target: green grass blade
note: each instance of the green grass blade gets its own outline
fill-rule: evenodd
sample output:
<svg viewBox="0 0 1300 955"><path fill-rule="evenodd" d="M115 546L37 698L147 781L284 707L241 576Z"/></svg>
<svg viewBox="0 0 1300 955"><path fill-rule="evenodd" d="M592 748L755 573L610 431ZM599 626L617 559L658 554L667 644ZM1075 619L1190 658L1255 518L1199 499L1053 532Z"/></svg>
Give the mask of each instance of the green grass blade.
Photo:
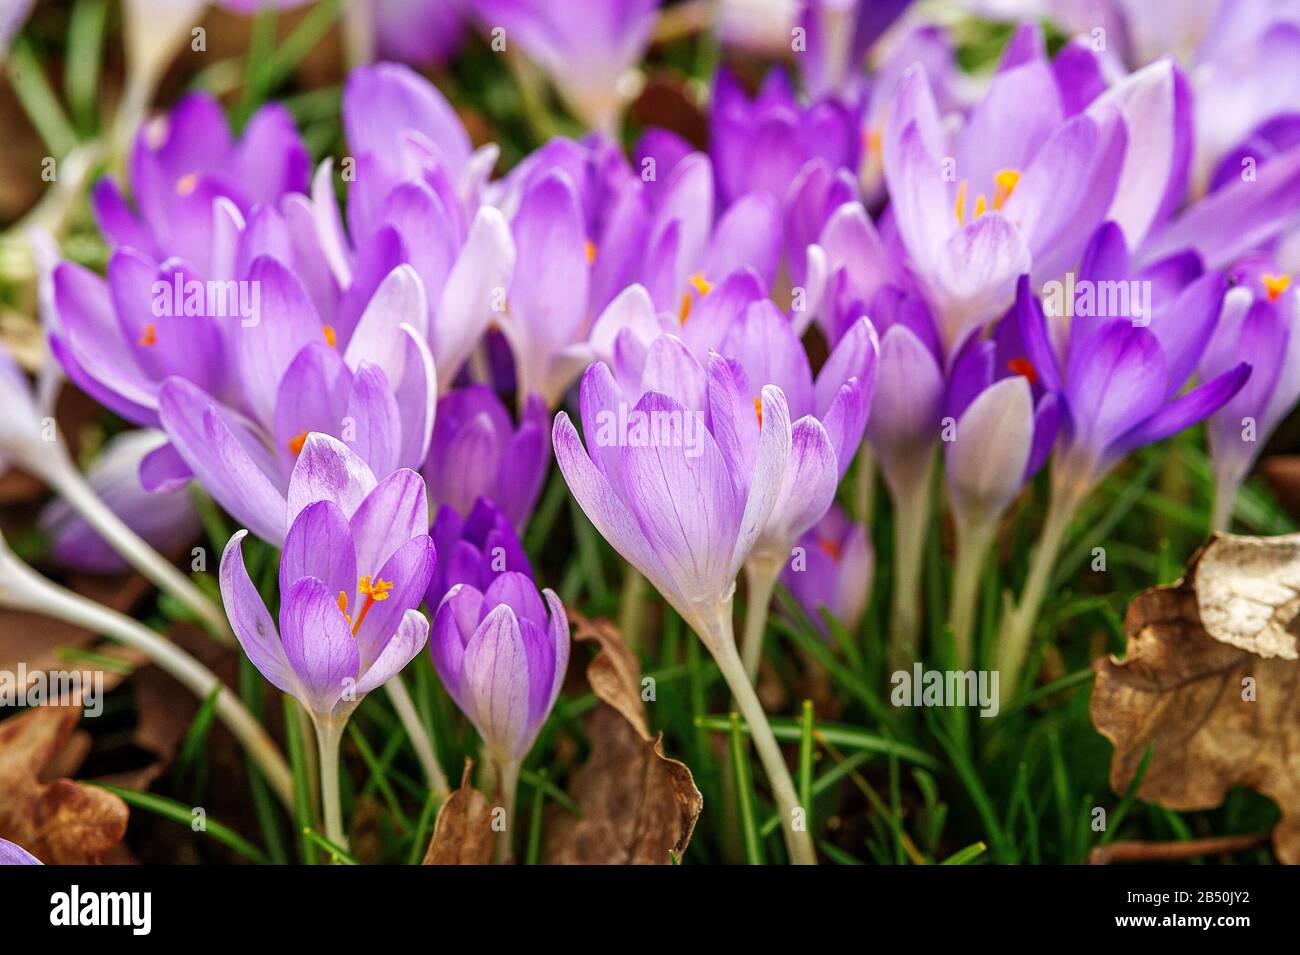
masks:
<svg viewBox="0 0 1300 955"><path fill-rule="evenodd" d="M267 864L268 860L265 854L245 838L221 823L207 818L204 819L204 829L194 830L192 828L194 817L191 808L173 800L152 793L143 793L104 783L90 783L115 794L130 806L148 811L191 828L192 830L206 834L256 864Z"/></svg>

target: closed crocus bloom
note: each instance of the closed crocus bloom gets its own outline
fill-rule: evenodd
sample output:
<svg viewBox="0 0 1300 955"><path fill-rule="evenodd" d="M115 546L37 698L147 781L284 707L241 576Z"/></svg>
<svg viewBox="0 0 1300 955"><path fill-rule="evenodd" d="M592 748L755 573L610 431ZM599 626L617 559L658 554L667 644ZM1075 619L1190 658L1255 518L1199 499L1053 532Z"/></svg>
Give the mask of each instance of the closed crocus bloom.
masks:
<svg viewBox="0 0 1300 955"><path fill-rule="evenodd" d="M0 838L0 865L42 865L41 861L13 842Z"/></svg>
<svg viewBox="0 0 1300 955"><path fill-rule="evenodd" d="M234 632L254 666L277 688L295 697L313 717L321 750L327 830L331 839L344 843L338 796L338 744L345 723L364 695L397 675L425 646L429 623L417 609L426 592L435 562L424 483L417 473L403 469L378 482L366 464L338 440L316 433L307 438L289 484L284 545L279 570L279 631L243 564L242 542L248 531L237 532L223 552L220 573L221 592Z"/></svg>
<svg viewBox="0 0 1300 955"><path fill-rule="evenodd" d="M447 691L481 734L487 756L495 767L506 809L507 827L498 844L498 858L508 857L518 776L522 763L558 696L568 664L570 645L568 618L559 597L548 588L540 595L530 576L509 571L499 576L483 592L465 583L452 588L436 613L429 649Z"/></svg>
<svg viewBox="0 0 1300 955"><path fill-rule="evenodd" d="M908 325L899 322L885 332L881 340L875 397L867 434L895 508L895 577L892 593L890 645L894 663L905 668L915 660L919 631L920 571L923 542L929 519L931 482L935 448L939 435L945 384L941 365L932 351Z"/></svg>
<svg viewBox="0 0 1300 955"><path fill-rule="evenodd" d="M822 636L829 636L821 610L828 610L850 634L855 632L869 599L874 569L875 555L865 527L850 520L841 508L833 504L823 517L801 537L782 574L781 581L790 589Z"/></svg>
<svg viewBox="0 0 1300 955"><path fill-rule="evenodd" d="M503 28L507 49L516 42L529 58L543 68L575 114L592 128L613 136L625 98L623 76L638 63L650 40L659 5L658 0L609 0L595 5L582 0L475 0L480 20L487 29Z"/></svg>
<svg viewBox="0 0 1300 955"><path fill-rule="evenodd" d="M798 800L787 767L737 651L732 618L735 579L778 500L791 453L791 423L786 399L779 388L768 384L756 395L740 388L731 365L715 353L704 370L680 340L662 335L647 354L645 379L682 397L648 389L633 402L603 362L594 363L583 376L580 404L586 448L565 411L556 416L553 439L557 463L579 505L605 539L646 578L695 631L717 662L747 722L782 811L786 841L792 860L807 864L816 860L810 839L792 826Z"/></svg>
<svg viewBox="0 0 1300 955"><path fill-rule="evenodd" d="M140 482L139 469L143 457L166 443L166 436L157 430L141 429L122 433L112 438L86 474L88 482L103 502L145 541L165 554L175 552L198 537L202 526L190 496L183 489L162 493L146 491ZM120 573L130 568L129 562L64 500L57 500L45 508L40 517L40 526L50 535L52 556L64 566L96 573Z"/></svg>
<svg viewBox="0 0 1300 955"><path fill-rule="evenodd" d="M506 515L516 531L522 532L535 505L550 460L548 412L536 394L527 399L518 427L492 388L472 384L440 398L428 459L423 468L434 507L446 505L467 517L480 496L490 498Z"/></svg>
<svg viewBox="0 0 1300 955"><path fill-rule="evenodd" d="M431 532L439 557L427 594L428 607L436 608L450 589L459 584L466 584L480 591L485 591L494 579L506 572L520 573L531 578L532 570L521 544L506 515L487 497L479 497L466 517L446 505L439 508Z"/></svg>
<svg viewBox="0 0 1300 955"><path fill-rule="evenodd" d="M1277 271L1268 261L1256 256L1234 270L1235 285L1225 295L1218 325L1199 364L1199 374L1206 380L1220 375L1239 361L1248 361L1253 371L1243 388L1207 420L1207 435L1215 477L1215 501L1211 529L1228 531L1232 508L1238 489L1266 442L1300 397L1300 335L1295 334L1298 292L1291 287L1290 277Z"/></svg>
<svg viewBox="0 0 1300 955"><path fill-rule="evenodd" d="M833 99L820 100L805 107L798 102L786 71L778 68L770 72L758 94L751 101L732 74L721 70L715 80L710 116L710 150L715 169L720 200L726 205L751 191L764 190L783 202L795 178L808 160L821 159L833 169L856 171L859 159L860 139L857 116L850 108Z"/></svg>

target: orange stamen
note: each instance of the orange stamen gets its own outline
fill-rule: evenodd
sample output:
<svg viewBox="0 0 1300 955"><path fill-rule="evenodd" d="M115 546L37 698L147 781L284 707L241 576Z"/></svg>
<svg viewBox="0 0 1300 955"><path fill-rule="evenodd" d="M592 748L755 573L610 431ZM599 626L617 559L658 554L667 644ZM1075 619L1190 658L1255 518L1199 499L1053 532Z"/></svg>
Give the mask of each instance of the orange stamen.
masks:
<svg viewBox="0 0 1300 955"><path fill-rule="evenodd" d="M818 545L821 550L835 561L839 561L841 556L841 548L838 542L829 538L822 538L818 541Z"/></svg>
<svg viewBox="0 0 1300 955"><path fill-rule="evenodd" d="M155 324L151 322L144 326L141 336L138 340L139 345L148 347L156 345L157 341L157 333Z"/></svg>
<svg viewBox="0 0 1300 955"><path fill-rule="evenodd" d="M597 253L596 245L590 240L585 241L585 255L588 266L594 264Z"/></svg>
<svg viewBox="0 0 1300 955"><path fill-rule="evenodd" d="M1269 301L1277 301L1288 289L1291 283L1291 276L1284 274L1278 275L1265 274L1261 276Z"/></svg>
<svg viewBox="0 0 1300 955"><path fill-rule="evenodd" d="M955 208L956 220L959 225L964 225L965 210L969 185L969 181L964 179L959 182L958 187Z"/></svg>
<svg viewBox="0 0 1300 955"><path fill-rule="evenodd" d="M333 348L337 348L337 334L331 325L325 324L327 325L323 325L323 333L326 343Z"/></svg>
<svg viewBox="0 0 1300 955"><path fill-rule="evenodd" d="M763 413L761 401L761 396L756 396L754 399L754 406L759 427L761 431L763 421Z"/></svg>
<svg viewBox="0 0 1300 955"><path fill-rule="evenodd" d="M294 456L300 455L304 446L308 435L308 431L303 431L289 440L288 444L288 448Z"/></svg>
<svg viewBox="0 0 1300 955"><path fill-rule="evenodd" d="M377 580L372 584L370 575L359 579L358 586L359 592L365 595L366 599L352 629L354 636L358 631L374 602L386 600L393 585L391 581Z"/></svg>
<svg viewBox="0 0 1300 955"><path fill-rule="evenodd" d="M1022 376L1027 379L1031 385L1037 383L1038 375L1035 367L1026 357L1016 357L1007 362L1007 368L1014 374Z"/></svg>
<svg viewBox="0 0 1300 955"><path fill-rule="evenodd" d="M994 177L996 187L994 195L993 205L995 209L1001 209L1003 205L1010 197L1017 185L1021 174L1018 170L1009 168L998 171Z"/></svg>
<svg viewBox="0 0 1300 955"><path fill-rule="evenodd" d="M194 191L197 185L198 179L198 173L193 172L179 178L176 183L176 192L178 196L185 197L191 195Z"/></svg>

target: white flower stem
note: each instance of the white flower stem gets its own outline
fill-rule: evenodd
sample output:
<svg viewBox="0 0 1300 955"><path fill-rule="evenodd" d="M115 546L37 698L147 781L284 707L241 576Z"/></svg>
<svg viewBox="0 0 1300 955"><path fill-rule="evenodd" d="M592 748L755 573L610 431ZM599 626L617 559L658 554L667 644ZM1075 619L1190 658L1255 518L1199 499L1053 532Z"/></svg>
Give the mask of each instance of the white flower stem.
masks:
<svg viewBox="0 0 1300 955"><path fill-rule="evenodd" d="M806 819L806 813L797 813L800 805L790 772L736 648L732 615L732 603L729 599L719 604L714 621L704 621L705 626L697 627L697 632L713 656L748 727L761 763L767 776L780 811L783 832L791 863L816 865L816 856L810 835L806 830L795 830L794 823L797 815Z"/></svg>
<svg viewBox="0 0 1300 955"><path fill-rule="evenodd" d="M1086 493L1077 486L1058 481L1054 475L1051 498L1043 527L1031 558L1030 569L1019 600L1008 612L999 631L997 656L1001 694L1005 703L1014 697L1028 653L1032 632L1048 588L1056 561L1065 540L1066 532L1077 508Z"/></svg>
<svg viewBox="0 0 1300 955"><path fill-rule="evenodd" d="M390 700L411 742L428 783L441 802L445 802L450 794L449 784L437 758L435 746L431 735L424 724L399 674L395 675L384 684Z"/></svg>
<svg viewBox="0 0 1300 955"><path fill-rule="evenodd" d="M344 850L348 849L348 843L342 820L340 785L340 745L346 718L341 719L318 716L313 716L318 746L325 834L330 841Z"/></svg>
<svg viewBox="0 0 1300 955"><path fill-rule="evenodd" d="M505 814L505 825L503 830L497 834L494 847L494 863L499 864L510 864L513 860L513 828L515 816L518 782L521 770L521 760L493 760L496 767L496 778L499 785L499 792Z"/></svg>
<svg viewBox="0 0 1300 955"><path fill-rule="evenodd" d="M183 650L139 622L51 582L5 551L0 540L0 604L53 617L106 636L139 651L202 700L217 691L216 714L249 753L275 793L292 814L293 808L292 773L270 737L239 700L210 670Z"/></svg>
<svg viewBox="0 0 1300 955"><path fill-rule="evenodd" d="M894 577L892 584L889 653L892 669L909 669L919 656L922 567L925 540L930 518L930 490L935 457L931 450L917 478L890 489L894 502L895 532Z"/></svg>
<svg viewBox="0 0 1300 955"><path fill-rule="evenodd" d="M956 554L953 589L951 597L949 620L953 636L955 657L958 668L966 670L972 666L974 620L981 574L988 552L996 531L996 522L969 523L958 519L956 526Z"/></svg>
<svg viewBox="0 0 1300 955"><path fill-rule="evenodd" d="M65 454L59 454L40 474L128 563L161 589L168 593L196 615L208 632L225 645L234 646L235 640L224 612L189 579L123 522L121 518L107 506Z"/></svg>
<svg viewBox="0 0 1300 955"><path fill-rule="evenodd" d="M775 586L783 566L781 562L752 557L745 565L747 588L747 601L745 623L741 648L741 655L745 672L750 683L754 683L758 676L763 646L763 638Z"/></svg>

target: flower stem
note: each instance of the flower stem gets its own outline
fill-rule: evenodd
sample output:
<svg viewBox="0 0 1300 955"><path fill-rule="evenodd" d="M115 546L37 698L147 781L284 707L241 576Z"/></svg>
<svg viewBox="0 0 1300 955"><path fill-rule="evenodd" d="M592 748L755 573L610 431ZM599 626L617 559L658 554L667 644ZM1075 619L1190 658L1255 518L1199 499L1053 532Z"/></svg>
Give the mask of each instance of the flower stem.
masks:
<svg viewBox="0 0 1300 955"><path fill-rule="evenodd" d="M342 820L340 786L340 745L345 719L314 717L319 756L324 822L327 838L341 848L348 849L348 843Z"/></svg>
<svg viewBox="0 0 1300 955"><path fill-rule="evenodd" d="M741 655L745 672L749 681L752 685L757 680L762 653L764 635L774 589L782 568L782 562L753 558L745 565L747 588L747 608L741 648Z"/></svg>
<svg viewBox="0 0 1300 955"><path fill-rule="evenodd" d="M387 693L415 751L429 786L439 796L439 801L445 803L450 795L449 783L439 763L433 738L421 719L400 675L396 674L385 683Z"/></svg>
<svg viewBox="0 0 1300 955"><path fill-rule="evenodd" d="M925 540L930 516L930 490L935 456L931 453L916 480L891 488L895 509L895 575L893 580L889 637L889 653L892 669L909 669L918 657L919 649L921 595L921 571Z"/></svg>
<svg viewBox="0 0 1300 955"><path fill-rule="evenodd" d="M816 855L807 828L795 829L796 816L804 818L790 772L736 648L732 615L732 604L730 599L719 605L716 617L707 631L698 633L713 656L749 729L757 752L780 810L783 832L791 863L816 865Z"/></svg>
<svg viewBox="0 0 1300 955"><path fill-rule="evenodd" d="M1226 533L1230 531L1235 502L1244 476L1233 469L1216 469L1212 513L1209 533L1221 532Z"/></svg>
<svg viewBox="0 0 1300 955"><path fill-rule="evenodd" d="M518 783L521 767L521 760L516 759L508 761L494 761L497 767L496 777L500 788L500 795L505 813L505 828L497 834L494 847L494 863L499 864L510 864L513 860L513 829Z"/></svg>
<svg viewBox="0 0 1300 955"><path fill-rule="evenodd" d="M102 500L64 453L54 463L46 467L42 475L69 504L132 566L161 589L172 596L198 617L205 629L226 646L234 646L235 640L224 612L189 579L123 522Z"/></svg>
<svg viewBox="0 0 1300 955"><path fill-rule="evenodd" d="M1064 543L1066 531L1083 495L1063 490L1060 482L1054 481L1046 519L1031 559L1030 569L1018 603L1007 613L999 633L998 662L1001 695L1004 703L1013 698L1018 688L1022 669L1027 657L1032 631L1048 587L1056 560Z"/></svg>
<svg viewBox="0 0 1300 955"><path fill-rule="evenodd" d="M972 634L981 572L996 530L996 523L969 524L959 520L956 525L956 557L949 620L953 636L955 657L958 668L964 670L970 669L974 657Z"/></svg>
<svg viewBox="0 0 1300 955"><path fill-rule="evenodd" d="M137 621L53 583L5 552L0 540L0 562L4 566L0 578L0 604L53 617L106 636L139 651L202 700L217 692L216 713L254 760L276 794L292 814L293 808L293 784L290 769L270 737L239 700L210 670L183 650Z"/></svg>

